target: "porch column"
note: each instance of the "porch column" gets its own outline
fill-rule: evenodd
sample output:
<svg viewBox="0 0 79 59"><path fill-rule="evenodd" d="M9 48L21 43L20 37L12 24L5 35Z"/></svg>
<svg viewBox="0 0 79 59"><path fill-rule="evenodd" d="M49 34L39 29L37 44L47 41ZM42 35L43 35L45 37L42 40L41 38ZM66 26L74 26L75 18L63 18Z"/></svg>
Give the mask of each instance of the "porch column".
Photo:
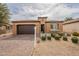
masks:
<svg viewBox="0 0 79 59"><path fill-rule="evenodd" d="M34 28L34 49L36 46L36 25Z"/></svg>

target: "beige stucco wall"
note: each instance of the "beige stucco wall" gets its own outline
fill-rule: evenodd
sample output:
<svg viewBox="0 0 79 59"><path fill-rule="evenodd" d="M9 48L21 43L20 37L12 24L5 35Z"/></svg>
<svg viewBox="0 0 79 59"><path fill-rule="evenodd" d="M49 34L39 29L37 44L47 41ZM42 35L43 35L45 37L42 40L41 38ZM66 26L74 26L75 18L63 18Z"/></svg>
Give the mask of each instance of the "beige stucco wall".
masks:
<svg viewBox="0 0 79 59"><path fill-rule="evenodd" d="M40 24L45 24L46 19L38 19L40 22Z"/></svg>
<svg viewBox="0 0 79 59"><path fill-rule="evenodd" d="M45 32L51 32L51 24L53 23L46 23L45 26ZM58 23L57 22L59 31L63 32L61 31L63 31L63 27L62 23Z"/></svg>
<svg viewBox="0 0 79 59"><path fill-rule="evenodd" d="M47 17L38 17L38 19L40 22L40 24L45 24L46 20L47 22Z"/></svg>
<svg viewBox="0 0 79 59"><path fill-rule="evenodd" d="M75 22L77 23L72 23L63 25L63 31L66 32L70 32L68 33L75 32L79 32L79 22Z"/></svg>
<svg viewBox="0 0 79 59"><path fill-rule="evenodd" d="M51 29L51 23L45 23L45 32L49 33Z"/></svg>
<svg viewBox="0 0 79 59"><path fill-rule="evenodd" d="M26 23L13 23L13 28L12 26L13 30L12 30L14 35L18 34L17 33L17 25L21 25L32 24L36 26L36 33L39 34L40 34L40 23L38 22L30 22Z"/></svg>
<svg viewBox="0 0 79 59"><path fill-rule="evenodd" d="M58 23L59 28L58 26L59 30L60 31L62 32L63 30L63 23Z"/></svg>

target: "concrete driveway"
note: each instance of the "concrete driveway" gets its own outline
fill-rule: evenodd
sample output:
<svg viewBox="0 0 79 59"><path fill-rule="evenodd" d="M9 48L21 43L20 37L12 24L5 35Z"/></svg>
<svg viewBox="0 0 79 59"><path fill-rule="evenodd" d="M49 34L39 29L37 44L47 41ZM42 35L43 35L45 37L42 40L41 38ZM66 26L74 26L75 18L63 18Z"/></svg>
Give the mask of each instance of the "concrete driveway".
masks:
<svg viewBox="0 0 79 59"><path fill-rule="evenodd" d="M9 55L10 57L10 55L15 56L20 56L24 55L25 56L32 55L33 48L34 44L34 35L18 35L11 38L2 40L0 40L0 56L5 55L5 56Z"/></svg>

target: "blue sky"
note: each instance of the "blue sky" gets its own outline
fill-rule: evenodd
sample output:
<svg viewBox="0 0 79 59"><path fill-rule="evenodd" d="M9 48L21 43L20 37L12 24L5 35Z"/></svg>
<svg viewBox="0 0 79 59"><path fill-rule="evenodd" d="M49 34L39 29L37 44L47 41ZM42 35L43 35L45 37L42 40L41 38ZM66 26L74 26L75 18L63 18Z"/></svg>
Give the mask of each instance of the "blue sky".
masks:
<svg viewBox="0 0 79 59"><path fill-rule="evenodd" d="M34 19L34 20L38 18L36 17L43 16L47 16L49 20L64 20L65 17L68 17L79 18L79 4L77 3L56 3L52 4L46 3L8 3L7 5L10 11L11 15L11 20L24 20L22 19L27 20L28 20L32 19L30 20Z"/></svg>

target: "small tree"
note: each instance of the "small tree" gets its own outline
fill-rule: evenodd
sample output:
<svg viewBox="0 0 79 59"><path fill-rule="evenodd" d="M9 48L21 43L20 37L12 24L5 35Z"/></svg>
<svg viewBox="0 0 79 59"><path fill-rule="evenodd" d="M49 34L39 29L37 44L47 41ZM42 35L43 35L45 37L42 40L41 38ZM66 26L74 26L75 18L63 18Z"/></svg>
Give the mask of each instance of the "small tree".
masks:
<svg viewBox="0 0 79 59"><path fill-rule="evenodd" d="M6 26L9 22L9 19L8 21L9 18L9 14L10 16L9 10L7 6L7 4L4 4L0 3L0 27L4 25Z"/></svg>
<svg viewBox="0 0 79 59"><path fill-rule="evenodd" d="M66 16L65 21L73 20L73 18L71 17L67 17Z"/></svg>

